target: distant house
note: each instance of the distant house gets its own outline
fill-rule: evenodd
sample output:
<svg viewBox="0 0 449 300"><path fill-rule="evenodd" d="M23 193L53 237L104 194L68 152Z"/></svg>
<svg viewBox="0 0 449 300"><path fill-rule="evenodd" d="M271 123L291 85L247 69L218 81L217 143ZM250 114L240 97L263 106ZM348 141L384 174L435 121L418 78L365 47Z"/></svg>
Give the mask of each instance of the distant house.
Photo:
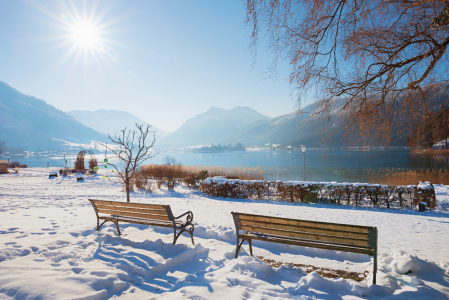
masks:
<svg viewBox="0 0 449 300"><path fill-rule="evenodd" d="M432 149L446 149L446 145L449 144L449 137L448 139L440 141L440 142L435 143L432 147Z"/></svg>

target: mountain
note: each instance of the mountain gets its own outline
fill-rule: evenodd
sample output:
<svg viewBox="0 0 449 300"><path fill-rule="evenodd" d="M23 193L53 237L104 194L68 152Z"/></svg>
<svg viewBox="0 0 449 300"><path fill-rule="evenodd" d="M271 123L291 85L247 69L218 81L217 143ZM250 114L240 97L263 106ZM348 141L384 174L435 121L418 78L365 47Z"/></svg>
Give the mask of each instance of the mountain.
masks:
<svg viewBox="0 0 449 300"><path fill-rule="evenodd" d="M76 143L90 144L92 140L101 141L106 141L106 136L84 125L62 111L48 104L43 100L30 96L21 93L7 84L0 81L0 141L4 141L6 147L15 147L19 149L33 151L37 149L48 150L54 150L62 148L61 142L53 139L58 139Z"/></svg>
<svg viewBox="0 0 449 300"><path fill-rule="evenodd" d="M346 122L347 118L347 113L339 108L343 105L335 100L332 110L329 115L330 123L321 121L310 117L310 113L316 108L316 104L311 104L303 109L304 113L299 116L295 113L288 114L271 119L259 120L247 123L232 134L220 140L224 144L232 144L238 142L242 142L246 147L253 146L263 146L268 143L275 144L280 144L284 146L304 144L314 147L344 147L348 145L354 145L359 146L365 143L371 146L385 145L385 141L378 138L376 132L370 132L362 142L356 132L350 131L348 136L345 135L349 128ZM410 128L411 120L403 117L398 113L394 124L390 135L390 146L406 146L406 139L411 133ZM427 100L427 104L429 111L437 111L441 104L448 104L449 84L440 84L432 88L431 95ZM397 113L402 109L400 98L396 107Z"/></svg>
<svg viewBox="0 0 449 300"><path fill-rule="evenodd" d="M110 134L112 136L117 133L118 135L125 127L132 130L136 128L135 123L140 125L142 124L146 127L148 123L133 115L125 111L109 110L100 109L102 110L91 111L87 110L80 110L68 111L67 114L68 114L85 125L97 131L106 135ZM169 133L152 126L151 130L156 132L156 140L159 141L165 138Z"/></svg>
<svg viewBox="0 0 449 300"><path fill-rule="evenodd" d="M171 134L165 139L162 142L163 145L182 146L194 146L220 143L235 132L239 130L239 128L251 122L258 120L268 120L269 118L248 107L236 107L228 110L215 107L211 107L209 110L192 118L187 120L180 128Z"/></svg>

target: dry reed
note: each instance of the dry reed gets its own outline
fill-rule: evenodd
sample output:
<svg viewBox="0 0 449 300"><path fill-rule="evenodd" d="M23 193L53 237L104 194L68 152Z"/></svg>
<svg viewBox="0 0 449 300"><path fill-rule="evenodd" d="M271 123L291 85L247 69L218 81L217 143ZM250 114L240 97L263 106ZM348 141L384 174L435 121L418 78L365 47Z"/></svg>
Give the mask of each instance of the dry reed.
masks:
<svg viewBox="0 0 449 300"><path fill-rule="evenodd" d="M270 167L245 167L235 166L231 167L215 166L203 166L199 165L191 166L185 166L177 165L175 172L172 176L179 178L186 178L191 174L198 175L200 171L207 170L209 177L222 176L232 179L249 180L283 181L300 180L300 170L295 172L294 168ZM349 176L359 181L371 183L393 185L415 185L421 182L428 181L435 184L449 184L449 169L405 169L385 168L376 170L366 169L361 173L357 174L360 171L349 169L344 171L343 176ZM146 175L153 178L162 183L167 166L154 164L142 166L142 169Z"/></svg>
<svg viewBox="0 0 449 300"><path fill-rule="evenodd" d="M427 181L436 184L442 184L449 185L449 169L388 169L373 170L369 170L367 173L368 183L375 183L391 185L409 185Z"/></svg>

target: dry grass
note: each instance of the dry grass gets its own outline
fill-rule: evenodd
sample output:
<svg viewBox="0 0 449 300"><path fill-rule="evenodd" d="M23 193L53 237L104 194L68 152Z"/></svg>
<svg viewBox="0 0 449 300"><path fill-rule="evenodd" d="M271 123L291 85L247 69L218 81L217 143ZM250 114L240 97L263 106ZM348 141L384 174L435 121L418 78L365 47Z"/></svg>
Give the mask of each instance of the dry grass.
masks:
<svg viewBox="0 0 449 300"><path fill-rule="evenodd" d="M363 272L365 273L351 272L340 270L336 270L328 268L323 268L317 267L310 265L291 263L275 261L276 260L266 259L261 256L255 256L260 259L264 262L273 267L278 268L283 265L287 266L290 265L294 268L300 268L307 273L315 272L324 277L329 278L335 278L337 277L347 279L351 279L360 282L366 279L367 275L370 272L368 271Z"/></svg>
<svg viewBox="0 0 449 300"><path fill-rule="evenodd" d="M191 166L179 166L179 168L176 172L176 178L187 178L191 174L197 175L200 171L207 170L209 177L224 176L230 179L253 180L265 180L269 181L276 180L293 180L297 179L295 174L288 168L272 167L268 168L258 167L245 167L235 166L231 167L215 166L203 166L199 165ZM167 171L165 171L166 165L159 165L154 164L142 166L142 169L150 176L154 178L159 177Z"/></svg>
<svg viewBox="0 0 449 300"><path fill-rule="evenodd" d="M206 166L197 165L195 166L184 166L178 165L172 176L179 178L186 178L191 174L198 175L201 170L208 170L208 177L220 176L224 176L230 179L275 181L278 180L286 181L291 180L298 180L298 172L294 172L293 168L270 167L265 168L261 167L242 167L238 166L234 167ZM415 185L421 182L428 181L435 184L449 184L449 169L402 169L386 168L377 170L366 169L363 174L356 175L360 171L350 170L345 171L355 177L361 177L359 180L370 183L393 185ZM167 172L167 165L159 165L153 164L143 166L142 170L147 176L162 180Z"/></svg>
<svg viewBox="0 0 449 300"><path fill-rule="evenodd" d="M417 169L413 170L403 169L387 169L374 170L369 170L367 175L369 183L374 183L392 185L409 185L416 184L420 181L423 182L428 181L435 184L442 184L449 185L449 169Z"/></svg>

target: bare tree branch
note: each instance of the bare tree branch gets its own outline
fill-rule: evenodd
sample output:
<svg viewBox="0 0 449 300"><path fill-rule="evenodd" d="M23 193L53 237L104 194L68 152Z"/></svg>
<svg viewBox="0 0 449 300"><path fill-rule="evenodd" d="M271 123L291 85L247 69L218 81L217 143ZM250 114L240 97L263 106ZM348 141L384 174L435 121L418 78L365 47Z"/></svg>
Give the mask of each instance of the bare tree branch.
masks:
<svg viewBox="0 0 449 300"><path fill-rule="evenodd" d="M123 167L119 164L113 164L109 162L106 164L113 166L125 185L127 196L127 202L130 202L129 194L131 186L131 181L135 174L139 166L147 160L157 155L151 149L154 145L156 141L155 136L155 131L150 131L151 125L148 125L145 129L143 125L135 124L137 131L126 130L127 128L123 129L119 135L115 134L114 137L108 136L109 140L116 146L109 146L105 143L99 143L106 148L106 156L108 149L113 153L113 157L120 159L123 163ZM147 144L148 140L150 133L153 138L151 143Z"/></svg>

